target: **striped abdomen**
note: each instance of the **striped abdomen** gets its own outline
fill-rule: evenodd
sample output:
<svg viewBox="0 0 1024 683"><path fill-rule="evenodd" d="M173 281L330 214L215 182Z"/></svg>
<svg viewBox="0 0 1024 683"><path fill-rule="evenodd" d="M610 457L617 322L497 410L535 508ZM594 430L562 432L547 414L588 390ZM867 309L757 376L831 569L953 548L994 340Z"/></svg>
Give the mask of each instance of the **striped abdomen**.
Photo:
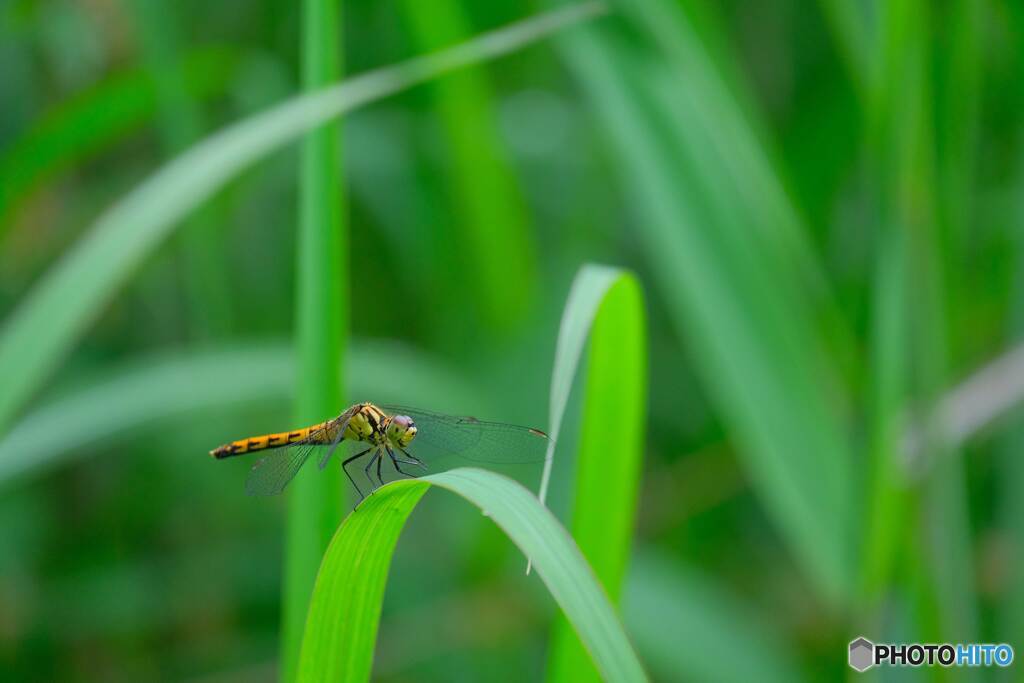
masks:
<svg viewBox="0 0 1024 683"><path fill-rule="evenodd" d="M311 434L314 438L313 443L331 443L335 435L333 430L336 420L331 420L326 422L295 430L257 436L231 442L210 451L211 456L220 459L266 449L283 447L307 439Z"/></svg>

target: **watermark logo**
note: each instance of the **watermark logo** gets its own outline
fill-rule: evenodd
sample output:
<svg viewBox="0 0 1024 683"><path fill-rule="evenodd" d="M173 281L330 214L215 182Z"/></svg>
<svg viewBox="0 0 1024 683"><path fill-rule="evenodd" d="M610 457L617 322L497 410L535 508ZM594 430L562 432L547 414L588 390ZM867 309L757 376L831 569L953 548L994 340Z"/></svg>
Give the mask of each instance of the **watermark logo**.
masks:
<svg viewBox="0 0 1024 683"><path fill-rule="evenodd" d="M1013 663L1014 655L1013 647L1007 644L992 644L972 643L968 644L928 643L876 644L863 637L859 637L849 643L848 656L849 666L860 673L874 666L923 666L964 667L993 666L1006 667Z"/></svg>
<svg viewBox="0 0 1024 683"><path fill-rule="evenodd" d="M873 658L873 643L862 637L859 637L849 644L849 665L860 673L874 665Z"/></svg>

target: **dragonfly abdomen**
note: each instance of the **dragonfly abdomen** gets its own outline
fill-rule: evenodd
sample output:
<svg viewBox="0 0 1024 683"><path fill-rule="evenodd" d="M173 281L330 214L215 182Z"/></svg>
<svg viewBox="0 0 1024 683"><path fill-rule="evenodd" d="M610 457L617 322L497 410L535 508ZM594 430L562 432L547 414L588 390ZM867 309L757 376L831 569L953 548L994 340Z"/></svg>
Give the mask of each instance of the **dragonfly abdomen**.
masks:
<svg viewBox="0 0 1024 683"><path fill-rule="evenodd" d="M332 430L324 428L330 426L330 422L323 422L309 427L283 432L267 434L230 442L210 451L210 455L217 459L221 459L261 450L283 447L309 438L311 434L318 440L322 438L324 444L330 441L328 434Z"/></svg>

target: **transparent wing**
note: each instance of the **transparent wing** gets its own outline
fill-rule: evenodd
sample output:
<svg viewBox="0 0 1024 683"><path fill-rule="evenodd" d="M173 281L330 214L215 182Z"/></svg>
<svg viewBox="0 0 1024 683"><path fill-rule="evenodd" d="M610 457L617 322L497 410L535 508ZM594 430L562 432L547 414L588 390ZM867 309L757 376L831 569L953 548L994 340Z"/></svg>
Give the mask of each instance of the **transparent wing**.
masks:
<svg viewBox="0 0 1024 683"><path fill-rule="evenodd" d="M280 494L286 486L295 476L312 453L319 449L325 448L324 444L308 443L299 443L279 449L270 450L254 464L246 480L246 494L253 496L267 496Z"/></svg>
<svg viewBox="0 0 1024 683"><path fill-rule="evenodd" d="M416 435L408 449L409 453L429 464L451 455L480 463L503 464L537 463L544 460L549 440L543 432L530 428L495 422L482 421L470 416L452 416L401 405L381 405L383 409L392 415L407 415L415 421L417 428Z"/></svg>
<svg viewBox="0 0 1024 683"><path fill-rule="evenodd" d="M288 446L269 450L254 464L246 480L246 493L252 496L268 496L280 494L314 452L322 452L320 467L324 467L332 454L342 440L347 423L347 419L336 433L325 428L314 431L304 439Z"/></svg>

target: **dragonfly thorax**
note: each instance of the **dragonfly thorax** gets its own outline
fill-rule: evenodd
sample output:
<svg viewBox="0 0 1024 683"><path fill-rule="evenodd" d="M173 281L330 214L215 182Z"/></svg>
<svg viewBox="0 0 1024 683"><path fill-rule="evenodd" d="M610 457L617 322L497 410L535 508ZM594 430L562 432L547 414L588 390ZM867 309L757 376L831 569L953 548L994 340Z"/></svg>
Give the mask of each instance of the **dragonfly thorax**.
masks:
<svg viewBox="0 0 1024 683"><path fill-rule="evenodd" d="M371 412L365 409L357 411L349 418L345 427L345 432L344 437L352 441L364 441L373 443L378 440L373 437L379 436L379 422Z"/></svg>
<svg viewBox="0 0 1024 683"><path fill-rule="evenodd" d="M378 447L407 448L417 433L417 428L412 418L405 415L389 415L372 403L361 403L350 409L345 428L345 438L354 441L366 442Z"/></svg>

